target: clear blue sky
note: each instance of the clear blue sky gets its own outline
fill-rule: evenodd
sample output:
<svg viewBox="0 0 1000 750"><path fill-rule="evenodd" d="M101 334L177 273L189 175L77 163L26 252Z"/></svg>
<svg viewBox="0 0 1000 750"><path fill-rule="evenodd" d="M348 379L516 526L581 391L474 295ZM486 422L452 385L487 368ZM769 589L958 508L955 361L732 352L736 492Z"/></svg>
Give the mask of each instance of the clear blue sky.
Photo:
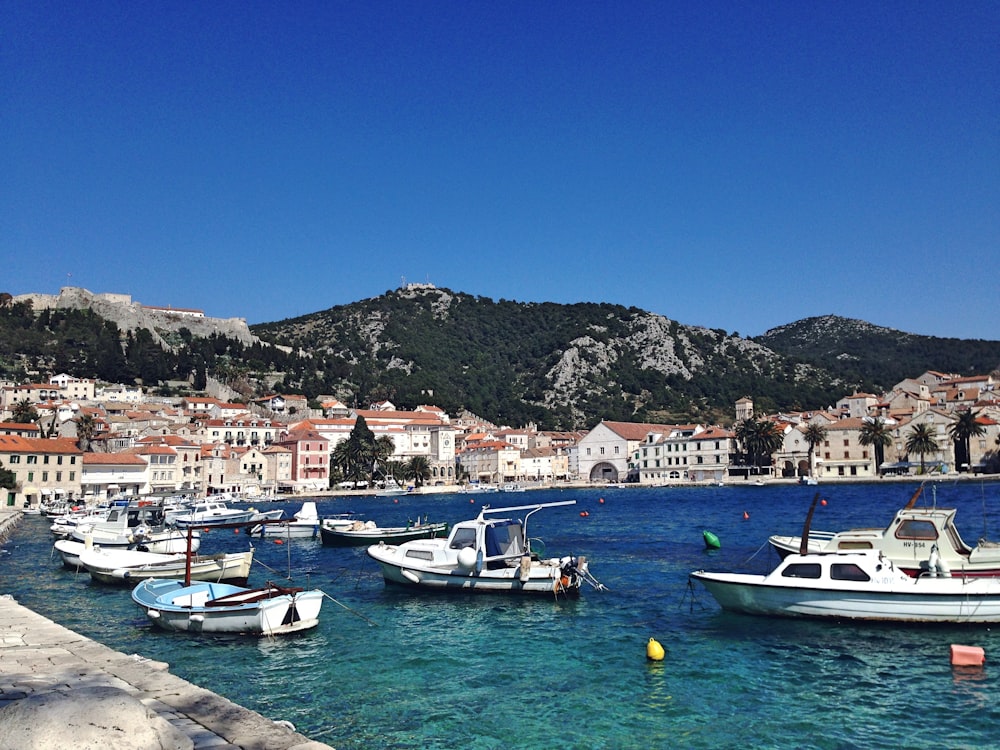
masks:
<svg viewBox="0 0 1000 750"><path fill-rule="evenodd" d="M495 299L568 303L590 301L636 306L687 323L753 335L804 317L833 313L923 334L1000 340L1000 4L993 2L438 2L58 2L6 0L0 6L0 233L4 273L0 291L56 293L64 285L129 294L142 303L204 309L208 315L274 321L372 297L412 280Z"/></svg>

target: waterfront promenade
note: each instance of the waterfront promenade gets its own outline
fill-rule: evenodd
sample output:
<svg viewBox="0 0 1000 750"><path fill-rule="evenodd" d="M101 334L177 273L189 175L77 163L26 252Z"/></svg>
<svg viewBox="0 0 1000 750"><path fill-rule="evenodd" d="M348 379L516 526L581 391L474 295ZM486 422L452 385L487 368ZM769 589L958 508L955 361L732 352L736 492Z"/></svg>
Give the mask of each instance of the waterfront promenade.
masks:
<svg viewBox="0 0 1000 750"><path fill-rule="evenodd" d="M45 747L144 747L139 741L143 732L150 732L150 726L128 726L128 716L149 717L149 725L160 727L158 743L145 746L225 750L330 750L328 745L315 742L280 724L169 673L167 664L118 652L70 630L30 610L0 590L0 722L6 726L0 747L32 747L11 738L9 721L17 709L23 709L34 701L45 726L30 726L31 738L45 737ZM74 741L72 722L61 722L62 717L75 715L86 715L87 731L107 734L103 744L83 744L81 735ZM6 538L21 514L8 510L0 510L0 540ZM121 711L137 703L149 710L136 712Z"/></svg>

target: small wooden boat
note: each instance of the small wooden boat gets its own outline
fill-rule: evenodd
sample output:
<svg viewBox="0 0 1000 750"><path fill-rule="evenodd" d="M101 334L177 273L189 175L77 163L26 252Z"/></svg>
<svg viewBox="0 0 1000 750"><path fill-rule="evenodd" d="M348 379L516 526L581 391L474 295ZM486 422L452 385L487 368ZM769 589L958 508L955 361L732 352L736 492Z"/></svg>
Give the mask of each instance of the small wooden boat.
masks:
<svg viewBox="0 0 1000 750"><path fill-rule="evenodd" d="M419 518L417 522L403 527L379 527L372 521L363 522L359 520L353 521L350 525L337 527L325 524L319 529L323 546L345 547L354 546L365 546L378 543L393 543L397 544L420 539L431 539L447 535L449 526L446 522L436 523L428 523L426 519L421 522Z"/></svg>
<svg viewBox="0 0 1000 750"><path fill-rule="evenodd" d="M465 591L513 594L578 595L583 581L599 589L605 588L589 574L587 562L583 557L542 558L533 549L527 531L527 518L543 508L574 505L575 501L560 502L492 509L484 507L477 518L456 524L447 538L423 539L396 545L379 544L368 547L367 554L381 566L386 583L439 591ZM498 514L511 514L519 511L529 511L521 518L486 517Z"/></svg>
<svg viewBox="0 0 1000 750"><path fill-rule="evenodd" d="M269 582L261 588L248 588L220 583L199 582L186 585L184 581L147 579L133 589L131 597L155 626L167 630L207 633L220 633L270 636L295 633L317 626L324 595L322 591L283 587Z"/></svg>
<svg viewBox="0 0 1000 750"><path fill-rule="evenodd" d="M109 584L131 584L147 578L165 578L176 579L183 578L189 569L190 580L221 582L245 585L250 574L254 555L253 551L202 556L192 556L189 563L186 555L168 555L130 550L107 550L99 548L84 549L79 556L80 565L89 571L91 578L96 581Z"/></svg>

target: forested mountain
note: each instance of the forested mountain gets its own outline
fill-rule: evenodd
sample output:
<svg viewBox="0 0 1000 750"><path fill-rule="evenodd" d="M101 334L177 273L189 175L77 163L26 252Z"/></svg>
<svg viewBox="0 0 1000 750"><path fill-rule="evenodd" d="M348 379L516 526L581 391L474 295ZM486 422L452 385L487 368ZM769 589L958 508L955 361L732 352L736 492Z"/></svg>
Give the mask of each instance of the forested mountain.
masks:
<svg viewBox="0 0 1000 750"><path fill-rule="evenodd" d="M88 308L35 310L23 303L0 305L0 375L17 380L63 372L115 382L138 382L163 392L178 388L198 391L209 374L248 397L277 391L315 398L329 394L352 406L388 399L407 409L429 402L453 414L464 408L496 423L519 426L533 420L539 427L557 429L588 428L599 420L731 422L735 400L746 394L764 411L824 408L855 388L878 392L929 369L966 375L992 371L1000 361L1000 342L969 341L918 336L832 316L798 321L750 340L720 330L690 326L634 308L605 304L524 303L478 297L427 286L416 286L292 319L250 327L258 340L250 344L219 334L199 338L185 328L123 331Z"/></svg>
<svg viewBox="0 0 1000 750"><path fill-rule="evenodd" d="M530 420L547 427L572 428L589 426L601 418L623 420L730 419L735 400L750 393L763 408L811 408L831 402L848 387L836 375L784 357L759 344L722 331L689 326L638 309L606 304L523 303L477 297L431 287L392 290L381 296L289 320L251 327L262 339L315 353L328 377L323 387L329 392L345 392L363 400L386 398L407 406L430 401L452 412L462 407L502 424L522 424Z"/></svg>
<svg viewBox="0 0 1000 750"><path fill-rule="evenodd" d="M793 360L806 362L830 372L835 372L840 378L870 392L880 393L907 377L914 377L928 370L935 370L962 375L985 374L1000 369L1000 341L971 340L922 336L874 325L864 321L829 315L805 319L769 330L755 341Z"/></svg>

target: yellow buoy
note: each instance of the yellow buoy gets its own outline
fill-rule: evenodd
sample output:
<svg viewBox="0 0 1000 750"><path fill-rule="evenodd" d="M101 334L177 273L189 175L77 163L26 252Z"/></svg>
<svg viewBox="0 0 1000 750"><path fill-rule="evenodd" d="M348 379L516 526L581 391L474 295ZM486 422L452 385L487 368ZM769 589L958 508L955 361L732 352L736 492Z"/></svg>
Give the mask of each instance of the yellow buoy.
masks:
<svg viewBox="0 0 1000 750"><path fill-rule="evenodd" d="M665 653L663 646L658 641L653 638L649 638L646 651L647 659L654 661L663 661Z"/></svg>

